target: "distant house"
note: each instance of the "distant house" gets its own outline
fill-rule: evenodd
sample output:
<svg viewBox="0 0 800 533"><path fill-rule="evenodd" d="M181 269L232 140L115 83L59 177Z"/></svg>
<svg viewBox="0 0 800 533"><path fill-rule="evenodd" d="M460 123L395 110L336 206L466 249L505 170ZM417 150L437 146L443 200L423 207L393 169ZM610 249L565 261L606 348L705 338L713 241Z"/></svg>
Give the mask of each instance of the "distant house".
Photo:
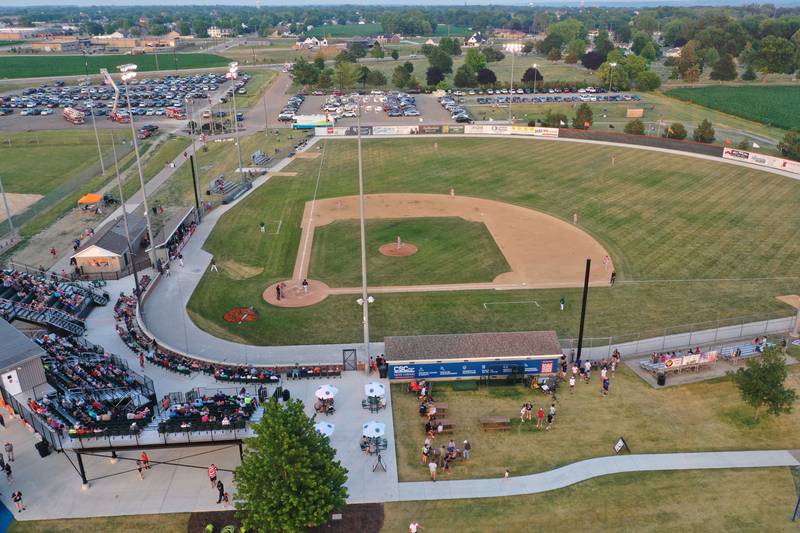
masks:
<svg viewBox="0 0 800 533"><path fill-rule="evenodd" d="M424 43L425 45L438 46L438 43L431 38L430 38Z"/></svg>
<svg viewBox="0 0 800 533"><path fill-rule="evenodd" d="M76 39L72 39L70 40L46 41L36 42L32 42L31 45L32 50L48 53L74 52L80 50L80 42Z"/></svg>
<svg viewBox="0 0 800 533"><path fill-rule="evenodd" d="M233 30L228 28L220 28L216 26L212 26L207 30L210 38L217 39L234 36Z"/></svg>
<svg viewBox="0 0 800 533"><path fill-rule="evenodd" d="M663 53L664 57L673 58L679 58L681 54L681 47L673 47L675 48L670 48L666 49Z"/></svg>
<svg viewBox="0 0 800 533"><path fill-rule="evenodd" d="M401 36L398 34L393 34L391 35L380 35L375 38L376 42L382 45L387 44L401 44Z"/></svg>
<svg viewBox="0 0 800 533"><path fill-rule="evenodd" d="M284 25L283 24L276 26L273 28L272 35L276 37L280 37L286 34L290 33L288 25Z"/></svg>
<svg viewBox="0 0 800 533"><path fill-rule="evenodd" d="M475 48L473 47L478 47L485 43L486 41L485 37L479 32L474 32L465 42L465 46Z"/></svg>
<svg viewBox="0 0 800 533"><path fill-rule="evenodd" d="M366 48L372 48L375 44L377 42L376 39L370 38L366 38L357 36L350 39L346 42L346 48L349 49L358 44L362 45Z"/></svg>
<svg viewBox="0 0 800 533"><path fill-rule="evenodd" d="M525 32L518 30L501 28L494 31L494 35L499 38L508 39L521 39L526 37L527 35Z"/></svg>
<svg viewBox="0 0 800 533"><path fill-rule="evenodd" d="M328 41L324 38L320 40L315 37L311 37L303 38L301 37L294 45L296 49L314 49L328 46Z"/></svg>

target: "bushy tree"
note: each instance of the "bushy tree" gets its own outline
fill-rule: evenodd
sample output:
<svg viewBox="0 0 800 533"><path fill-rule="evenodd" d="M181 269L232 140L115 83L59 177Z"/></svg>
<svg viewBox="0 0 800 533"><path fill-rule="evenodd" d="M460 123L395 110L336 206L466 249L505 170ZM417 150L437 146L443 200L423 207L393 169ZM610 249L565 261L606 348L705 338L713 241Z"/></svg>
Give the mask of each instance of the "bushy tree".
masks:
<svg viewBox="0 0 800 533"><path fill-rule="evenodd" d="M658 56L658 47L653 42L649 42L641 51L640 56L644 58L650 62L654 61Z"/></svg>
<svg viewBox="0 0 800 533"><path fill-rule="evenodd" d="M387 79L385 75L380 71L376 70L372 70L367 74L366 79L366 84L374 87L383 86L387 85Z"/></svg>
<svg viewBox="0 0 800 533"><path fill-rule="evenodd" d="M445 75L452 72L453 61L452 57L437 47L435 47L428 57L430 66L436 68Z"/></svg>
<svg viewBox="0 0 800 533"><path fill-rule="evenodd" d="M477 80L479 84L483 86L494 85L497 80L495 73L491 70L487 68L481 68L477 73Z"/></svg>
<svg viewBox="0 0 800 533"><path fill-rule="evenodd" d="M341 62L334 68L334 80L340 91L353 85L359 77L361 70L358 65L350 62Z"/></svg>
<svg viewBox="0 0 800 533"><path fill-rule="evenodd" d="M486 66L486 58L480 50L476 48L470 48L465 55L464 64L470 67L473 72L477 72L478 71Z"/></svg>
<svg viewBox="0 0 800 533"><path fill-rule="evenodd" d="M566 41L565 42L561 35L556 35L552 34L547 36L544 40L538 42L537 47L538 51L546 55L552 50L556 49L560 52Z"/></svg>
<svg viewBox="0 0 800 533"><path fill-rule="evenodd" d="M593 122L593 113L589 105L584 102L579 105L576 111L576 115L573 119L573 128L580 129L589 129Z"/></svg>
<svg viewBox="0 0 800 533"><path fill-rule="evenodd" d="M714 141L715 137L715 131L711 122L705 119L697 127L693 132L693 139L698 142L706 143L710 143Z"/></svg>
<svg viewBox="0 0 800 533"><path fill-rule="evenodd" d="M414 67L413 63L407 61L402 65L408 74L412 74L414 71Z"/></svg>
<svg viewBox="0 0 800 533"><path fill-rule="evenodd" d="M534 82L538 85L542 83L545 80L538 69L539 68L529 67L525 71L521 79L522 83L527 86L533 86Z"/></svg>
<svg viewBox="0 0 800 533"><path fill-rule="evenodd" d="M443 37L439 43L439 48L446 53L451 56L460 56L462 51L460 43L457 37L449 38L451 37Z"/></svg>
<svg viewBox="0 0 800 533"><path fill-rule="evenodd" d="M562 113L554 113L550 110L548 110L542 122L543 126L558 128L566 127L568 123L568 119L566 115Z"/></svg>
<svg viewBox="0 0 800 533"><path fill-rule="evenodd" d="M736 66L731 56L725 53L715 64L710 74L711 80L727 81L736 79L737 75Z"/></svg>
<svg viewBox="0 0 800 533"><path fill-rule="evenodd" d="M748 66L743 74L742 73L741 79L745 81L752 81L757 79L757 76L752 66L748 65Z"/></svg>
<svg viewBox="0 0 800 533"><path fill-rule="evenodd" d="M438 67L434 66L430 66L426 72L426 81L428 86L434 86L443 81L445 77L443 72Z"/></svg>
<svg viewBox="0 0 800 533"><path fill-rule="evenodd" d="M665 137L672 139L676 139L681 140L686 138L688 133L685 127L682 123L678 122L674 122L669 126L667 130L664 134Z"/></svg>
<svg viewBox="0 0 800 533"><path fill-rule="evenodd" d="M486 62L497 62L501 61L505 58L505 54L501 51L497 49L490 46L483 49L483 54L486 59Z"/></svg>
<svg viewBox="0 0 800 533"><path fill-rule="evenodd" d="M335 450L331 447L329 439L316 431L312 420L305 414L302 402L295 400L282 405L274 401L264 403L264 413L261 419L252 425L255 436L247 439L242 462L235 472L236 485L235 504L245 527L253 531L302 531L326 523L331 512L343 508L347 495L346 487L347 471L335 458Z"/></svg>
<svg viewBox="0 0 800 533"><path fill-rule="evenodd" d="M397 60L399 59L399 51L396 49L392 49L391 51L391 55L392 59L396 61Z"/></svg>
<svg viewBox="0 0 800 533"><path fill-rule="evenodd" d="M557 61L561 59L561 50L557 48L552 48L547 54L547 59L551 61Z"/></svg>
<svg viewBox="0 0 800 533"><path fill-rule="evenodd" d="M319 78L320 70L314 63L310 63L303 57L299 57L292 67L291 74L294 82L306 86L315 84Z"/></svg>
<svg viewBox="0 0 800 533"><path fill-rule="evenodd" d="M405 87L410 77L410 73L405 69L403 65L398 65L394 70L392 76L392 84L397 87L401 88Z"/></svg>
<svg viewBox="0 0 800 533"><path fill-rule="evenodd" d="M635 119L630 121L626 124L624 128L624 132L628 134L644 135L645 131L645 125L641 119Z"/></svg>
<svg viewBox="0 0 800 533"><path fill-rule="evenodd" d="M368 50L367 46L359 42L356 42L351 45L349 49L350 54L357 59L361 58L366 57Z"/></svg>
<svg viewBox="0 0 800 533"><path fill-rule="evenodd" d="M796 130L792 130L787 132L782 140L778 145L778 148L784 157L791 159L800 161L800 131Z"/></svg>
<svg viewBox="0 0 800 533"><path fill-rule="evenodd" d="M457 87L473 87L478 84L476 75L468 65L462 64L456 71L454 78L454 85Z"/></svg>
<svg viewBox="0 0 800 533"><path fill-rule="evenodd" d="M596 70L605 62L605 58L596 52L590 51L583 55L581 59L581 62L584 67L591 70Z"/></svg>
<svg viewBox="0 0 800 533"><path fill-rule="evenodd" d="M321 71L325 68L325 58L321 53L316 55L313 61L314 65Z"/></svg>
<svg viewBox="0 0 800 533"><path fill-rule="evenodd" d="M793 389L786 387L785 383L788 373L784 356L778 348L768 348L760 358L749 358L744 368L739 368L731 377L739 390L743 400L754 409L754 420L758 420L761 411L765 408L768 415L778 416L777 415L790 413L797 398L797 393Z"/></svg>
<svg viewBox="0 0 800 533"><path fill-rule="evenodd" d="M593 51L597 53L605 60L610 52L614 50L615 47L611 41L608 32L604 30L600 30L594 41L594 46Z"/></svg>
<svg viewBox="0 0 800 533"><path fill-rule="evenodd" d="M331 69L324 69L320 74L316 85L319 89L326 90L330 89L333 85L333 81L334 71Z"/></svg>
<svg viewBox="0 0 800 533"><path fill-rule="evenodd" d="M385 57L385 52L384 50L379 43L376 42L373 47L370 51L370 56L377 59L381 59Z"/></svg>
<svg viewBox="0 0 800 533"><path fill-rule="evenodd" d="M565 51L567 55L573 55L579 58L586 52L586 48L587 44L584 40L580 39L574 39L567 44Z"/></svg>
<svg viewBox="0 0 800 533"><path fill-rule="evenodd" d="M787 39L770 35L762 39L760 43L755 60L756 67L766 72L773 73L780 73L793 74L797 68L797 51L794 45Z"/></svg>
<svg viewBox="0 0 800 533"><path fill-rule="evenodd" d="M658 74L651 70L647 70L636 75L635 81L637 89L644 91L653 91L661 86L661 79Z"/></svg>

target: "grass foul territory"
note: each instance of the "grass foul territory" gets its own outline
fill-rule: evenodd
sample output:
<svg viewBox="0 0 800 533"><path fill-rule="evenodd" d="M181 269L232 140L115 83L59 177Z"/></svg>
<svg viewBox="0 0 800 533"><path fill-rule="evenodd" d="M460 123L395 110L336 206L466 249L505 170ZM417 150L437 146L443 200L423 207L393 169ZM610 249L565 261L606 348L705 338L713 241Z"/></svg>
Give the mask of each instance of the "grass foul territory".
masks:
<svg viewBox="0 0 800 533"><path fill-rule="evenodd" d="M676 88L665 92L669 96L695 103L731 114L766 124L786 129L797 128L797 111L800 107L800 90L796 85L791 86L713 86L694 88Z"/></svg>

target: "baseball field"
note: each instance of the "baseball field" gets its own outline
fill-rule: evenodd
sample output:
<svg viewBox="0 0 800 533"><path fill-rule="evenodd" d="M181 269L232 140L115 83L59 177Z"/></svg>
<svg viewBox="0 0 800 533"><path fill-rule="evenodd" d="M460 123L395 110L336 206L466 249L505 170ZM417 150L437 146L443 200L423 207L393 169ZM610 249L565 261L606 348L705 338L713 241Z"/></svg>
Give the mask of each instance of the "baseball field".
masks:
<svg viewBox="0 0 800 533"><path fill-rule="evenodd" d="M454 195L453 201L473 199L498 202L557 221L552 232L569 247L569 235L580 235L611 256L605 267L594 251L593 275L604 279L590 290L586 328L588 337L631 334L644 337L698 326L794 312L774 297L795 292L800 275L797 204L800 199L800 184L791 179L718 162L630 148L522 139L367 139L363 141L365 186L367 195ZM309 278L326 283L333 290L319 304L285 309L265 303L261 294L274 282L296 279L309 205L320 199L347 207L345 198L358 193L356 145L354 140L329 140L319 143L318 156L298 159L285 170L293 174L273 177L220 220L205 245L222 267L219 273L206 272L188 304L190 315L199 326L223 338L254 344L279 344L353 342L361 333L360 308L346 288L360 283L357 225L347 218L317 227L305 252ZM385 335L544 329L555 329L562 338L577 335L580 288L563 280L550 289L492 287L460 291L458 286L435 290L375 292L370 312L372 338L380 341ZM401 224L375 210L367 213L368 265L377 283L386 286L413 285L482 280L490 283L500 271L516 271L515 258L521 247L503 240L490 219L484 224L407 213ZM526 244L527 262L545 272L569 270L580 286L584 248L572 253ZM395 235L419 247L418 253L407 257L386 257L377 249ZM229 324L221 318L228 309L253 305L260 320L242 324ZM605 279L611 268L617 271L617 285L611 288ZM541 230L537 222L529 222L530 232ZM561 297L567 302L563 311L558 307Z"/></svg>

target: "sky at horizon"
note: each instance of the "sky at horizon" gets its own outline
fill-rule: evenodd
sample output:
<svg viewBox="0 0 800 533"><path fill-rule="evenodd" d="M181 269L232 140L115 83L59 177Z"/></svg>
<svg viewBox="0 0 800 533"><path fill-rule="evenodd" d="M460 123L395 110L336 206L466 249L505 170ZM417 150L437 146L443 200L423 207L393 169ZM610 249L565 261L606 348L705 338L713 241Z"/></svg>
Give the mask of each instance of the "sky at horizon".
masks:
<svg viewBox="0 0 800 533"><path fill-rule="evenodd" d="M362 5L376 6L380 5L391 6L413 5L422 6L442 5L447 6L485 6L489 5L520 6L534 5L547 6L568 6L577 5L580 0L408 0L261 0L262 7L279 6ZM4 8L22 7L109 6L195 5L256 6L256 0L165 0L161 2L153 0L0 0L0 12ZM741 5L754 2L751 0L585 0L585 4L591 6L646 6L669 5ZM785 6L790 5L800 5L800 0L771 0L772 4Z"/></svg>

